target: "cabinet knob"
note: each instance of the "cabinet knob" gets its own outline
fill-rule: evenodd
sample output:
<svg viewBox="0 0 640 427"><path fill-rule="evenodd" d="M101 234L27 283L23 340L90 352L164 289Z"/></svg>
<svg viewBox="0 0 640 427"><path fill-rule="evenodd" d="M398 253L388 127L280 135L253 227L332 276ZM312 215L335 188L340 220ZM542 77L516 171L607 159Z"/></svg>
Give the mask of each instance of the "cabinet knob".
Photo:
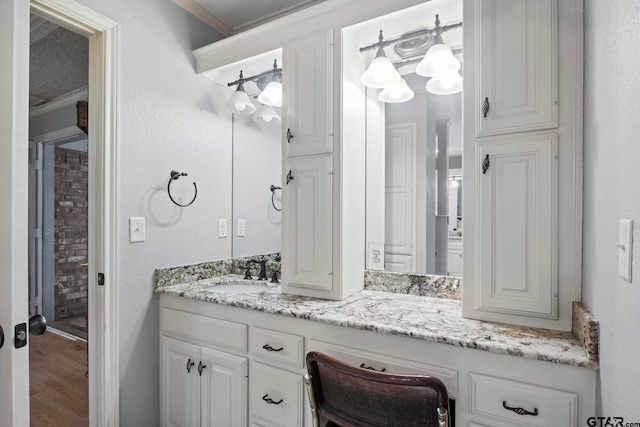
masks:
<svg viewBox="0 0 640 427"><path fill-rule="evenodd" d="M268 397L268 393L262 397L262 401L263 400L268 403L271 404L279 405L280 404L283 402L283 399L278 400L280 401L275 401L272 399Z"/></svg>
<svg viewBox="0 0 640 427"><path fill-rule="evenodd" d="M186 365L186 369L189 374L191 369L195 364L195 362L194 362L189 358Z"/></svg>
<svg viewBox="0 0 640 427"><path fill-rule="evenodd" d="M277 349L272 347L268 344L265 344L262 348L270 352L278 352L283 350L283 347L277 348Z"/></svg>
<svg viewBox="0 0 640 427"><path fill-rule="evenodd" d="M290 130L291 129L287 129L286 138L287 138L287 142L290 143L291 139L293 139L293 135Z"/></svg>
<svg viewBox="0 0 640 427"><path fill-rule="evenodd" d="M287 185L291 182L290 181L294 179L292 173L291 169L286 176L286 183Z"/></svg>
<svg viewBox="0 0 640 427"><path fill-rule="evenodd" d="M198 371L200 376L202 376L202 373L203 371L206 367L206 365L205 365L200 361L198 365Z"/></svg>
<svg viewBox="0 0 640 427"><path fill-rule="evenodd" d="M538 409L534 407L534 411L532 412L520 407L511 407L507 405L506 401L503 401L503 408L516 413L523 416L526 415L537 416L538 414Z"/></svg>
<svg viewBox="0 0 640 427"><path fill-rule="evenodd" d="M488 97L487 96L482 104L482 107L483 117L486 118L490 108L490 105Z"/></svg>

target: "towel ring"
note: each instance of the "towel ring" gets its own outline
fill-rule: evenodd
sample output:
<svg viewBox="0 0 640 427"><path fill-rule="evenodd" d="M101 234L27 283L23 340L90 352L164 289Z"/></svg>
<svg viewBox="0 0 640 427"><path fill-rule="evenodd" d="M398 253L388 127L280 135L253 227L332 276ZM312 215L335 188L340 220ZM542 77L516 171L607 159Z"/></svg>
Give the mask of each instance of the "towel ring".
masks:
<svg viewBox="0 0 640 427"><path fill-rule="evenodd" d="M196 200L197 194L197 187L195 182L193 182L194 189L195 191L193 199L187 204L181 204L175 201L171 194L170 189L171 183L175 180L182 176L187 176L187 173L181 173L174 170L170 172L170 178L168 183L167 190L170 200L176 205L182 207L187 207L191 205Z"/></svg>
<svg viewBox="0 0 640 427"><path fill-rule="evenodd" d="M270 191L272 192L271 201L273 207L276 211L280 211L282 210L282 206L280 203L280 209L277 208L274 199L276 190L281 190L281 187L277 187L273 185L270 186Z"/></svg>

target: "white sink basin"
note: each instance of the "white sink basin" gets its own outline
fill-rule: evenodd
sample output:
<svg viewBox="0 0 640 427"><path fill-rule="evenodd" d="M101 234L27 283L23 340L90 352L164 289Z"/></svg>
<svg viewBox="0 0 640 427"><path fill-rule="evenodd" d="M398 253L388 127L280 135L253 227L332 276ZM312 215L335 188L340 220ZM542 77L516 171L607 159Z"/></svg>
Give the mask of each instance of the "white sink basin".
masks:
<svg viewBox="0 0 640 427"><path fill-rule="evenodd" d="M257 293L262 292L268 290L268 286L266 284L254 283L242 283L233 282L229 283L225 283L217 284L207 287L206 290L220 293L235 294Z"/></svg>

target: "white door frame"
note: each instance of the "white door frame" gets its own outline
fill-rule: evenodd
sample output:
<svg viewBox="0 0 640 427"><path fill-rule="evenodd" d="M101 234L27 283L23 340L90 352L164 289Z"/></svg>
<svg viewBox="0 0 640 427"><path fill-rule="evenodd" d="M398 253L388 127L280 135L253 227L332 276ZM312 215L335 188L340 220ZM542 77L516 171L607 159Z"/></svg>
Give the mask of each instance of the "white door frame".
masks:
<svg viewBox="0 0 640 427"><path fill-rule="evenodd" d="M119 62L119 27L117 23L72 0L30 0L31 12L89 38L89 138L90 142L89 161L89 395L90 426L119 426L119 356L117 300L118 258L118 160L120 67ZM28 99L29 5L23 0L2 0L0 8L0 58L6 63L0 66L0 85L7 96L0 100L0 183L0 233L5 243L0 242L0 313L0 322L5 330L5 345L0 351L0 397L4 406L0 414L0 425L29 426L28 346L17 350L13 346L13 325L27 321L28 312L27 255ZM104 286L97 286L97 273L105 273Z"/></svg>

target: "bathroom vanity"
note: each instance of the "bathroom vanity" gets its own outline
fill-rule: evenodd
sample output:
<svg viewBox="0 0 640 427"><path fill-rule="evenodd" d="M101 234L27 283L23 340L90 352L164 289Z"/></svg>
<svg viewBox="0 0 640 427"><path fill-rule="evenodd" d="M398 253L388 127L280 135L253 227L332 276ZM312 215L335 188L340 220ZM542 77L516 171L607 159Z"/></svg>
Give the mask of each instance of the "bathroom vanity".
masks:
<svg viewBox="0 0 640 427"><path fill-rule="evenodd" d="M426 285L422 296L366 289L339 302L282 293L279 285L265 284L265 290L257 293L233 293L215 291L216 284L228 281L228 276L203 277L189 272L203 269L192 265L175 274L181 267L156 271L157 292L161 294L161 404L163 425L284 426L288 427L311 426L310 410L303 385L304 357L308 351L320 351L355 365L389 372L435 375L444 382L454 403L456 426L582 426L594 414L597 358L587 347L594 344L584 335L529 328L465 319L460 316L460 300L435 297L441 286ZM593 335L597 326L584 311L576 307L576 323ZM243 281L237 275L234 283L242 287ZM188 276L194 281L181 282Z"/></svg>
<svg viewBox="0 0 640 427"><path fill-rule="evenodd" d="M221 279L202 265L157 271L156 290L161 296L161 405L163 425L311 426L303 384L304 354L315 349L359 366L391 372L434 375L443 380L455 404L455 424L476 427L538 426L583 426L595 412L597 360L597 324L580 305L581 235L581 86L582 0L521 0L433 1L329 0L194 51L197 73L214 80L219 67L238 67L243 60L274 51L281 52L283 65L282 156L282 284L257 293L224 293L213 289ZM437 13L444 24L463 22L463 93L462 154L464 232L445 235L450 271L464 276L462 299L441 298L427 291L412 295L388 291L394 286L365 288L365 267L372 267L385 244L385 202L384 181L385 111L376 91L364 88L359 78L374 57L358 50L375 41L381 27L389 37L428 27Z"/></svg>

